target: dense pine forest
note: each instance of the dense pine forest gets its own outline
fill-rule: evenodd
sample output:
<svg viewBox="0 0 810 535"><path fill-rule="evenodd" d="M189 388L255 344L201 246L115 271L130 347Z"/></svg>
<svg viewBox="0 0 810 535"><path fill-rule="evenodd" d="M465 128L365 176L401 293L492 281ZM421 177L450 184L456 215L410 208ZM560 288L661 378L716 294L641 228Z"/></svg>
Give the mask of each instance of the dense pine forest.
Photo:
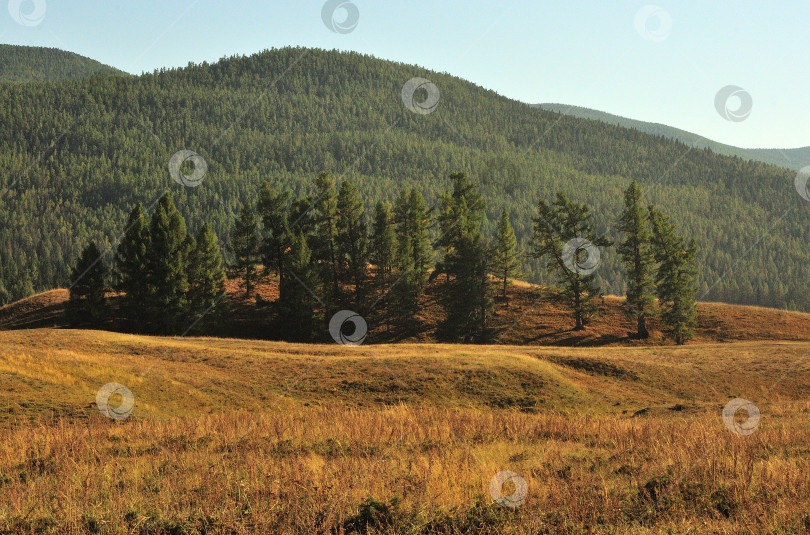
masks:
<svg viewBox="0 0 810 535"><path fill-rule="evenodd" d="M136 76L97 76L54 83L0 83L0 162L0 302L8 302L43 289L68 286L76 260L91 241L95 242L104 262L111 263L131 208L140 203L147 214L155 210L161 197L170 191L191 235L198 236L204 226L221 241L228 266L237 264L232 233L243 206L256 201L262 182L298 198L315 193L318 173L328 170L340 184L348 178L369 215L379 201L394 203L403 188L419 190L427 212L439 222L442 193L448 190L452 172L463 172L474 180L487 204L481 218L481 235L493 238L505 210L520 248L529 249L539 199L552 203L558 190L591 207L594 235L618 242L624 192L634 179L644 188L644 202L657 205L688 238L697 238L698 298L808 310L810 294L804 276L810 257L805 235L810 219L806 202L795 192L792 171L720 155L632 130L533 108L449 75L353 53L290 48ZM183 148L199 153L207 162L207 173L198 187L188 188L173 181L167 168L172 155ZM434 82L441 95L434 113L416 114L403 105L401 94L404 83L418 75ZM628 290L621 258L613 248L604 250L593 283L607 293L624 295ZM519 269L533 282L557 283L542 259L524 255ZM429 231L433 240L441 234L438 224Z"/></svg>

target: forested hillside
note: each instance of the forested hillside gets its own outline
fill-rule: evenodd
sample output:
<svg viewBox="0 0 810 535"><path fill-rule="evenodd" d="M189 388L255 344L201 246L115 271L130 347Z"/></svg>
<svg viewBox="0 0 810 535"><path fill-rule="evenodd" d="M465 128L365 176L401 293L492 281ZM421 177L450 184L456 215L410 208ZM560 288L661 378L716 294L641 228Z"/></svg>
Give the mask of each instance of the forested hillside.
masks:
<svg viewBox="0 0 810 535"><path fill-rule="evenodd" d="M736 147L717 142L687 131L661 124L636 120L596 110L563 104L538 104L537 107L571 116L595 120L634 129L646 133L680 141L697 148L708 148L719 154L731 156L738 156L744 159L749 159L792 169L799 170L810 162L810 147L789 148L781 149L744 148Z"/></svg>
<svg viewBox="0 0 810 535"><path fill-rule="evenodd" d="M53 48L19 46L2 44L0 48L0 81L24 82L41 81L56 81L74 78L83 78L95 75L127 74L122 71L77 54Z"/></svg>
<svg viewBox="0 0 810 535"><path fill-rule="evenodd" d="M718 155L632 130L535 109L454 77L353 53L290 48L132 77L109 76L67 80L54 84L0 84L0 204L0 301L7 302L38 290L69 285L70 267L92 238L106 252L117 242L130 209L139 201L149 210L164 192L171 191L193 234L206 221L229 249L228 236L241 203L255 199L262 180L298 195L308 193L318 172L325 169L356 184L369 212L376 200L392 200L403 187L418 187L430 206L437 207L437 194L448 189L450 172L464 171L477 183L488 206L484 232L491 235L502 209L507 208L519 242L527 243L538 200L561 190L592 207L597 230L615 241L623 191L634 178L643 186L647 200L661 207L685 233L699 242L699 295L706 300L808 309L806 272L810 257L806 239L810 210L793 186L794 174L781 168ZM183 148L205 157L209 169L199 187L187 188L173 181L167 169L171 156ZM433 81L441 92L437 108L430 114L415 114L402 104L402 85L417 75ZM623 295L622 267L614 251L604 251L597 273L603 291ZM536 263L525 269L536 283L552 280Z"/></svg>

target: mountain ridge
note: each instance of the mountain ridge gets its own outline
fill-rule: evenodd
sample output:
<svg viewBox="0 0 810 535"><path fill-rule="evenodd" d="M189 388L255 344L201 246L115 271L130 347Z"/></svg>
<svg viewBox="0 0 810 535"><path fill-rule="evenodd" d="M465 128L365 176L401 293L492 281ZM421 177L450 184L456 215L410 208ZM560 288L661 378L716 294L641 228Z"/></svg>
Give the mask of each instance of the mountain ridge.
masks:
<svg viewBox="0 0 810 535"><path fill-rule="evenodd" d="M594 109L577 106L555 103L531 104L531 106L566 115L603 122L637 130L652 135L659 135L702 149L709 149L718 154L729 156L734 156L788 168L797 171L807 165L810 160L810 146L791 148L743 148L718 142L692 132L660 123L633 119Z"/></svg>

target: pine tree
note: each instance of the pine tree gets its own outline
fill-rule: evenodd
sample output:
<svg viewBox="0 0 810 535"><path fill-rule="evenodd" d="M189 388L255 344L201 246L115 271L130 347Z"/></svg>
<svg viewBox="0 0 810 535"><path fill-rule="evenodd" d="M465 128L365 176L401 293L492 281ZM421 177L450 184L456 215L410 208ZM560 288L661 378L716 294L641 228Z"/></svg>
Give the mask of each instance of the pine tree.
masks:
<svg viewBox="0 0 810 535"><path fill-rule="evenodd" d="M625 207L619 219L618 229L626 234L617 249L626 268L627 287L625 309L628 315L637 320L637 338L649 338L647 320L655 306L653 273L655 261L652 249L652 232L650 228L649 211L641 204L642 190L634 180L625 192L624 199Z"/></svg>
<svg viewBox="0 0 810 535"><path fill-rule="evenodd" d="M107 289L107 269L101 258L101 254L95 242L91 242L83 251L78 260L76 265L71 274L72 285L70 288L67 315L70 322L75 324L88 323L97 327L107 315L106 293Z"/></svg>
<svg viewBox="0 0 810 535"><path fill-rule="evenodd" d="M337 232L336 241L341 285L352 285L354 289L351 306L361 310L365 310L365 286L368 264L368 231L365 210L357 189L352 183L347 180L341 184L337 200Z"/></svg>
<svg viewBox="0 0 810 535"><path fill-rule="evenodd" d="M124 235L118 246L114 260L115 278L114 289L125 294L120 297L121 305L120 310L125 322L136 332L142 331L149 320L145 309L150 295L148 283L146 279L148 252L150 239L148 224L142 207L139 202L132 211L126 223Z"/></svg>
<svg viewBox="0 0 810 535"><path fill-rule="evenodd" d="M509 215L507 210L503 209L497 225L495 244L492 252L491 267L492 271L501 282L502 288L502 296L507 306L509 306L507 294L507 286L509 278L517 278L523 276L520 270L522 251L518 249L515 235L509 220Z"/></svg>
<svg viewBox="0 0 810 535"><path fill-rule="evenodd" d="M414 187L408 197L408 215L409 219L411 252L413 259L412 267L415 273L415 277L420 293L423 291L428 278L428 271L432 262L433 252L430 240L430 215L422 194Z"/></svg>
<svg viewBox="0 0 810 535"><path fill-rule="evenodd" d="M585 205L571 201L563 192L558 192L555 201L550 204L541 199L538 204L538 216L533 218L534 226L532 240L532 257L539 259L547 258L547 271L556 273L563 286L563 294L571 307L575 322L574 330L583 330L595 308L591 301L601 293L594 274L596 263L593 257L598 251L598 247L606 247L612 244L608 239L596 236L589 208Z"/></svg>
<svg viewBox="0 0 810 535"><path fill-rule="evenodd" d="M393 221L391 204L378 201L375 207L370 244L370 260L374 267L374 278L373 282L374 288L383 309L387 306L388 301L387 296L389 286L392 282L393 272L395 265L396 238ZM390 324L386 319L386 328Z"/></svg>
<svg viewBox="0 0 810 535"><path fill-rule="evenodd" d="M656 291L663 309L661 317L671 336L680 346L693 337L693 328L696 324L696 303L695 298L697 273L696 256L696 244L693 239L688 242L676 233L675 225L662 213L651 206L649 212L653 236L653 251L659 266L656 276Z"/></svg>
<svg viewBox="0 0 810 535"><path fill-rule="evenodd" d="M283 278L279 289L280 293L278 304L281 331L287 340L304 342L312 340L315 323L315 309L317 305L316 297L321 288L317 273L312 262L311 250L308 246L306 237L301 231L287 238L291 246L284 256L284 269L288 275Z"/></svg>
<svg viewBox="0 0 810 535"><path fill-rule="evenodd" d="M160 199L150 221L149 230L149 245L146 262L146 279L149 291L146 309L153 331L165 333L174 333L185 326L187 309L186 293L188 289L187 273L191 242L187 234L185 220L177 210L170 195L166 194Z"/></svg>
<svg viewBox="0 0 810 535"><path fill-rule="evenodd" d="M203 332L221 318L222 303L225 293L225 274L221 252L216 236L205 222L196 237L193 251L190 256L188 273L189 283L188 296L189 312L196 331Z"/></svg>
<svg viewBox="0 0 810 535"><path fill-rule="evenodd" d="M442 285L440 298L446 317L440 328L440 336L452 340L471 341L482 336L485 332L490 311L492 307L491 288L488 278L489 267L488 263L489 249L484 242L480 228L485 214L486 206L475 186L464 173L454 173L450 177L453 182L453 190L442 197L444 204L441 213L444 220L439 223L445 233L437 242L444 247L445 253L441 263L448 280Z"/></svg>
<svg viewBox="0 0 810 535"><path fill-rule="evenodd" d="M286 242L285 237L289 235L289 226L287 206L289 198L289 192L279 193L265 182L262 187L257 205L257 211L262 222L264 234L260 248L261 256L266 273L275 272L280 280L284 276L283 263L284 252L290 244Z"/></svg>
<svg viewBox="0 0 810 535"><path fill-rule="evenodd" d="M331 316L336 310L341 299L340 276L340 268L338 259L337 240L338 231L337 224L337 198L334 178L328 172L321 172L316 179L316 186L313 215L312 258L317 267L319 279L323 282L325 291L324 299L327 306L327 315Z"/></svg>
<svg viewBox="0 0 810 535"><path fill-rule="evenodd" d="M242 208L231 235L231 242L234 254L234 262L231 268L234 274L242 279L241 285L245 290L245 295L250 296L258 279L257 268L259 249L257 222L255 214L250 203L245 203Z"/></svg>

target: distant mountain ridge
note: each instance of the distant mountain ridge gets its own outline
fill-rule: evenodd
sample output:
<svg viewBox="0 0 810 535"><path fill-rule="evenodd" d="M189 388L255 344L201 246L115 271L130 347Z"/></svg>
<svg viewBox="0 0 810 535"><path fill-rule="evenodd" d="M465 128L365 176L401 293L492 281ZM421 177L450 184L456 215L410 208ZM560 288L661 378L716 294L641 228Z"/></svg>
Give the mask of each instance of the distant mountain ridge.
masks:
<svg viewBox="0 0 810 535"><path fill-rule="evenodd" d="M58 81L76 78L84 78L96 75L128 75L125 72L78 54L53 48L23 46L0 44L0 82L29 82Z"/></svg>
<svg viewBox="0 0 810 535"><path fill-rule="evenodd" d="M709 149L718 154L743 158L797 170L810 164L810 146L790 149L751 149L737 147L720 143L690 132L662 124L636 120L588 108L554 103L533 104L532 106L574 117L599 121L637 130L648 134L660 136L679 141L689 146L702 149Z"/></svg>

